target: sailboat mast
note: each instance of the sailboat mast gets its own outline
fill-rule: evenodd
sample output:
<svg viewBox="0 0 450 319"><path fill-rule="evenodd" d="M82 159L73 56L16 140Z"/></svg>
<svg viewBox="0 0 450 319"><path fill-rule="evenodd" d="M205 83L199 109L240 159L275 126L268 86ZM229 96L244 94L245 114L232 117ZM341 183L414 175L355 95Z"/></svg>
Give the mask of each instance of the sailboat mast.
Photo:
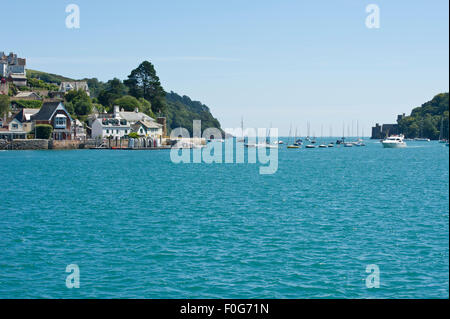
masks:
<svg viewBox="0 0 450 319"><path fill-rule="evenodd" d="M357 137L359 140L359 121L357 121Z"/></svg>

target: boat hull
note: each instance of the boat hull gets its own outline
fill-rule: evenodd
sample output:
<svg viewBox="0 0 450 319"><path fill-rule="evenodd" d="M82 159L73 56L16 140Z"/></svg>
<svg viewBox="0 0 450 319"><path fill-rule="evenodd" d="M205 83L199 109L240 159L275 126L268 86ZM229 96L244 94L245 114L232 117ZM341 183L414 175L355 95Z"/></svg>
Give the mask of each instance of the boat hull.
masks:
<svg viewBox="0 0 450 319"><path fill-rule="evenodd" d="M386 148L406 148L407 146L407 144L405 143L390 143L382 142L383 147Z"/></svg>

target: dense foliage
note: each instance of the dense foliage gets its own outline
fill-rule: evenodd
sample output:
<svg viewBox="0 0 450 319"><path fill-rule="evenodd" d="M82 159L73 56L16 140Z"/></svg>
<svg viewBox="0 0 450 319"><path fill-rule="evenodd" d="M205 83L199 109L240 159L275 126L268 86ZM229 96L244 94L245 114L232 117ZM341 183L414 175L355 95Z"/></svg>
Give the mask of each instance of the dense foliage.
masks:
<svg viewBox="0 0 450 319"><path fill-rule="evenodd" d="M166 94L166 99L168 104L167 121L168 128L173 129L179 127L187 128L192 135L193 120L202 120L202 131L207 128L220 128L220 124L218 120L212 116L208 107L200 102L191 100L188 96L181 96L173 92L171 92Z"/></svg>
<svg viewBox="0 0 450 319"><path fill-rule="evenodd" d="M0 116L2 119L4 115L8 112L10 104L10 101L9 96L5 95L0 95Z"/></svg>
<svg viewBox="0 0 450 319"><path fill-rule="evenodd" d="M449 135L449 92L436 95L431 101L425 103L420 107L414 108L410 116L405 117L399 121L400 130L406 137L411 138L422 137L432 139L448 139Z"/></svg>
<svg viewBox="0 0 450 319"><path fill-rule="evenodd" d="M39 100L15 100L11 103L14 104L15 104L22 108L33 108L38 109L42 107L43 101Z"/></svg>
<svg viewBox="0 0 450 319"><path fill-rule="evenodd" d="M128 91L127 87L124 85L120 79L114 78L113 80L109 80L104 86L104 89L100 91L97 99L99 103L105 106L107 110L111 111L113 106L113 102L118 99L125 95L127 95Z"/></svg>
<svg viewBox="0 0 450 319"><path fill-rule="evenodd" d="M65 101L65 106L68 112L76 117L83 116L91 114L93 108L92 106L92 102L90 98L84 90L80 89L81 90L73 90L66 93L65 97L66 103Z"/></svg>
<svg viewBox="0 0 450 319"><path fill-rule="evenodd" d="M53 127L50 125L46 124L42 124L40 125L36 125L35 130L37 139L49 139L52 133Z"/></svg>
<svg viewBox="0 0 450 319"><path fill-rule="evenodd" d="M165 113L167 107L164 90L161 85L159 78L156 74L153 64L147 61L143 61L137 68L133 70L124 83L129 89L129 94L137 98L143 98L151 103L153 113Z"/></svg>
<svg viewBox="0 0 450 319"><path fill-rule="evenodd" d="M48 83L40 79L32 78L28 78L27 81L27 86L31 88L37 88L44 89L52 91L56 91L60 88L58 86L54 84Z"/></svg>

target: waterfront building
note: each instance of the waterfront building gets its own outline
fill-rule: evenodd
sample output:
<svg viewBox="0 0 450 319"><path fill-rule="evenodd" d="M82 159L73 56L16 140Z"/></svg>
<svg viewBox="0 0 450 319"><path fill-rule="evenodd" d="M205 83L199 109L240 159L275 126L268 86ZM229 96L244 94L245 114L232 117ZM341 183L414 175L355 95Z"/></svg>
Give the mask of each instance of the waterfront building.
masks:
<svg viewBox="0 0 450 319"><path fill-rule="evenodd" d="M101 139L110 138L119 139L125 137L131 132L131 128L129 123L125 119L117 118L97 118L92 124L92 138L103 138Z"/></svg>
<svg viewBox="0 0 450 319"><path fill-rule="evenodd" d="M4 127L0 127L0 139L11 141L15 139L25 139L26 137L26 133L24 130L21 122L15 118L13 118L8 123L4 124L2 120L2 126Z"/></svg>
<svg viewBox="0 0 450 319"><path fill-rule="evenodd" d="M23 129L26 133L31 133L34 128L33 122L31 119L31 117L39 112L39 109L23 108L13 117L22 123Z"/></svg>
<svg viewBox="0 0 450 319"><path fill-rule="evenodd" d="M132 132L136 132L139 136L144 137L149 137L161 139L163 135L163 126L160 124L154 121L141 120L132 125Z"/></svg>
<svg viewBox="0 0 450 319"><path fill-rule="evenodd" d="M115 138L121 138L128 135L129 133L134 132L141 136L160 138L163 136L164 126L151 117L137 109L133 111L126 111L118 106L114 106L113 113L95 113L88 117L88 126L91 127L92 132L91 134L92 138L106 138L110 137Z"/></svg>
<svg viewBox="0 0 450 319"><path fill-rule="evenodd" d="M69 113L65 108L63 103L59 101L47 101L49 102L44 102L39 112L30 117L34 125L45 124L52 125L53 129L52 138L55 140L70 140L73 138L72 125L73 121Z"/></svg>
<svg viewBox="0 0 450 319"><path fill-rule="evenodd" d="M73 122L74 132L74 139L81 140L85 140L87 136L86 133L83 123L82 123L77 119Z"/></svg>

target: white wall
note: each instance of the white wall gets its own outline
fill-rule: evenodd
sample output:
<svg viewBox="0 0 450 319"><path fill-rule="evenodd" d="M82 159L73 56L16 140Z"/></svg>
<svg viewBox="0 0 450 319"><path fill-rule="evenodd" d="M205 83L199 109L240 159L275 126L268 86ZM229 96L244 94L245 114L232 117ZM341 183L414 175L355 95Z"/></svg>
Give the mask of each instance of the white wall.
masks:
<svg viewBox="0 0 450 319"><path fill-rule="evenodd" d="M95 138L102 137L100 138L105 138L111 136L115 137L114 138L118 137L119 138L129 134L131 129L130 127L120 127L109 125L111 126L104 126L102 125L102 121L101 119L97 119L93 122L92 127L92 137Z"/></svg>

